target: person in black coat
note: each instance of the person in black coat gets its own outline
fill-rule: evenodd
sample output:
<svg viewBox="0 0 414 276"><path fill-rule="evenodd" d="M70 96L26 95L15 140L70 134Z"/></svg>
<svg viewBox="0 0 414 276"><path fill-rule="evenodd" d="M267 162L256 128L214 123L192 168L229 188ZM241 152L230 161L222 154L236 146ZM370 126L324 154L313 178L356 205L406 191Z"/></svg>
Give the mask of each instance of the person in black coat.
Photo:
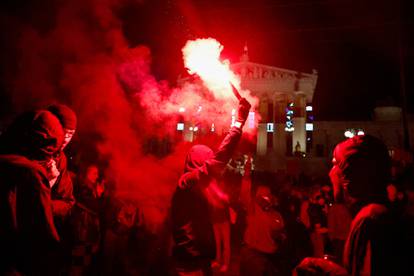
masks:
<svg viewBox="0 0 414 276"><path fill-rule="evenodd" d="M333 166L330 173L330 177L333 184L335 200L346 204L354 216L347 239L343 255L343 265L345 269L339 270L333 268L333 263L323 259L306 258L299 266L300 270L308 271L304 275L321 275L323 274L314 274L318 271L325 272L323 275L349 275L355 276L364 275L412 275L412 269L409 268L411 259L407 253L412 251L412 247L407 242L407 231L400 216L390 209L386 191L386 187L390 179L391 167L391 162L387 148L381 140L369 135L357 135L337 145L333 154ZM309 274L312 270L316 272L313 274Z"/></svg>
<svg viewBox="0 0 414 276"><path fill-rule="evenodd" d="M0 245L1 255L0 274L15 273L20 273L32 275L51 275L55 273L48 264L54 257L54 253L59 245L60 238L54 225L49 183L49 175L46 169L47 165L61 146L63 139L63 130L57 118L48 111L33 111L21 115L4 134L1 140L0 171Z"/></svg>
<svg viewBox="0 0 414 276"><path fill-rule="evenodd" d="M53 212L56 219L57 219L61 225L67 217L71 209L75 203L75 199L73 193L73 184L67 168L67 159L64 151L65 148L71 140L76 130L77 122L77 117L73 110L67 106L62 104L53 104L48 107L48 111L52 113L59 119L64 131L64 139L61 147L53 159L55 160L58 173L57 177L50 182L52 190L52 194Z"/></svg>
<svg viewBox="0 0 414 276"><path fill-rule="evenodd" d="M231 129L221 144L216 154L208 147L204 145L196 145L191 148L187 156L185 163L185 170L179 181L178 186L172 198L172 220L174 245L173 250L173 255L176 267L178 273L187 275L196 274L211 275L211 262L215 257L215 243L212 222L210 216L210 211L212 206L211 199L214 195L215 191L210 185L226 166L232 155L241 136L243 126L248 116L251 105L244 98L239 103L237 123Z"/></svg>

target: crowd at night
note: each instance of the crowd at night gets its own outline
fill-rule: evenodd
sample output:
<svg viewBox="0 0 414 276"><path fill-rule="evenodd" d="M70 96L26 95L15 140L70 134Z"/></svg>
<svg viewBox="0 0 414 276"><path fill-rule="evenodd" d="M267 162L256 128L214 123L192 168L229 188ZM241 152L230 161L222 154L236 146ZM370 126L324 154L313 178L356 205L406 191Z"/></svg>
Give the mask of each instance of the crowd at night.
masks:
<svg viewBox="0 0 414 276"><path fill-rule="evenodd" d="M223 275L236 276L275 275L314 276L414 275L414 148L413 85L413 25L409 1L368 1L358 4L340 0L278 1L96 0L17 0L0 3L0 275L150 275L193 276Z"/></svg>

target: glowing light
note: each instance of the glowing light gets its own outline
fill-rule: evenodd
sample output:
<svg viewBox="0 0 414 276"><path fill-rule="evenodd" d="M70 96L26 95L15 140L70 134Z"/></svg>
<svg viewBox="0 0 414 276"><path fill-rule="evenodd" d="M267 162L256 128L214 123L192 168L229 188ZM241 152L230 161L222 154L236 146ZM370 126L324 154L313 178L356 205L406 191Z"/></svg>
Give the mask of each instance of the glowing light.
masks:
<svg viewBox="0 0 414 276"><path fill-rule="evenodd" d="M177 130L180 131L184 130L184 123L177 123Z"/></svg>
<svg viewBox="0 0 414 276"><path fill-rule="evenodd" d="M199 106L197 110L197 112L201 112L202 110L202 106Z"/></svg>
<svg viewBox="0 0 414 276"><path fill-rule="evenodd" d="M255 112L251 111L250 113L249 111L249 115L247 120L248 122L248 127L251 129L255 127Z"/></svg>
<svg viewBox="0 0 414 276"><path fill-rule="evenodd" d="M198 126L194 127L193 131L196 132L198 131L198 127L196 127Z"/></svg>
<svg viewBox="0 0 414 276"><path fill-rule="evenodd" d="M357 133L358 136L366 135L365 134L363 130L359 130Z"/></svg>
<svg viewBox="0 0 414 276"><path fill-rule="evenodd" d="M306 106L306 111L313 111L313 107L311 106Z"/></svg>
<svg viewBox="0 0 414 276"><path fill-rule="evenodd" d="M193 127L189 127L189 130L192 131L193 131Z"/></svg>
<svg viewBox="0 0 414 276"><path fill-rule="evenodd" d="M305 127L306 131L313 131L314 130L313 123L306 123Z"/></svg>
<svg viewBox="0 0 414 276"><path fill-rule="evenodd" d="M347 130L344 132L344 136L348 138L352 138L354 135L354 133L349 130Z"/></svg>
<svg viewBox="0 0 414 276"><path fill-rule="evenodd" d="M238 89L240 89L239 85L239 81L234 73L230 69L228 60L221 61L220 57L223 47L218 41L212 38L208 38L204 39L200 39L187 41L186 45L184 46L182 50L185 66L190 74L197 74L206 86L209 89L214 93L216 97L225 98L233 97L232 89L230 83L231 82Z"/></svg>
<svg viewBox="0 0 414 276"><path fill-rule="evenodd" d="M179 110L180 114L181 113L185 112L186 109L184 107L180 107Z"/></svg>
<svg viewBox="0 0 414 276"><path fill-rule="evenodd" d="M215 125L216 124L212 123L211 128L211 132L215 132Z"/></svg>
<svg viewBox="0 0 414 276"><path fill-rule="evenodd" d="M293 107L294 107L294 103L290 102L292 103L289 103L285 110L286 112L286 116L285 131L288 132L293 132L294 130L293 118L294 114Z"/></svg>
<svg viewBox="0 0 414 276"><path fill-rule="evenodd" d="M274 132L274 124L272 123L267 123L267 132L271 133Z"/></svg>

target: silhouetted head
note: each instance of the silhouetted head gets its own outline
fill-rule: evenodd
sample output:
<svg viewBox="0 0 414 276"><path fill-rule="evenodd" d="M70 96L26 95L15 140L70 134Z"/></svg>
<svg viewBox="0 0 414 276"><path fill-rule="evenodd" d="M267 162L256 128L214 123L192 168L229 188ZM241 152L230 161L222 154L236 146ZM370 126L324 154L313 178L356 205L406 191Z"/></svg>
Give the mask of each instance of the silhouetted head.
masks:
<svg viewBox="0 0 414 276"><path fill-rule="evenodd" d="M333 166L330 173L330 177L334 187L334 194L337 201L344 195L348 196L358 201L363 201L368 202L386 199L386 187L390 178L391 161L388 152L387 148L383 142L377 138L369 135L357 135L337 145L333 154Z"/></svg>
<svg viewBox="0 0 414 276"><path fill-rule="evenodd" d="M72 109L65 105L61 104L53 104L48 107L48 111L52 112L59 120L64 130L64 140L62 145L62 149L64 149L71 140L75 132L77 125L77 119L76 115Z"/></svg>
<svg viewBox="0 0 414 276"><path fill-rule="evenodd" d="M8 154L19 154L34 160L46 160L52 157L58 150L61 147L63 139L63 130L58 118L48 111L44 110L40 110L38 111L32 111L21 114L9 127L2 136L1 143L1 152Z"/></svg>
<svg viewBox="0 0 414 276"><path fill-rule="evenodd" d="M203 166L206 160L213 158L214 154L214 153L211 148L205 145L196 145L192 146L187 155L185 162L185 172L189 172L199 168Z"/></svg>

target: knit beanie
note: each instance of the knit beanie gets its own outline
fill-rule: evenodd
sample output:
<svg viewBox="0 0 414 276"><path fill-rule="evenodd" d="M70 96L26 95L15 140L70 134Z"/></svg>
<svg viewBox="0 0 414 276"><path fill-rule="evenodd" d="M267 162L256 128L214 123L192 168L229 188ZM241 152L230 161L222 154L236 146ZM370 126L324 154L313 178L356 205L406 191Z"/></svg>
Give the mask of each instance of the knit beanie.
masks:
<svg viewBox="0 0 414 276"><path fill-rule="evenodd" d="M77 119L76 115L72 109L65 105L61 104L53 104L48 107L48 111L52 112L59 120L62 125L63 128L66 129L75 130L77 125Z"/></svg>

